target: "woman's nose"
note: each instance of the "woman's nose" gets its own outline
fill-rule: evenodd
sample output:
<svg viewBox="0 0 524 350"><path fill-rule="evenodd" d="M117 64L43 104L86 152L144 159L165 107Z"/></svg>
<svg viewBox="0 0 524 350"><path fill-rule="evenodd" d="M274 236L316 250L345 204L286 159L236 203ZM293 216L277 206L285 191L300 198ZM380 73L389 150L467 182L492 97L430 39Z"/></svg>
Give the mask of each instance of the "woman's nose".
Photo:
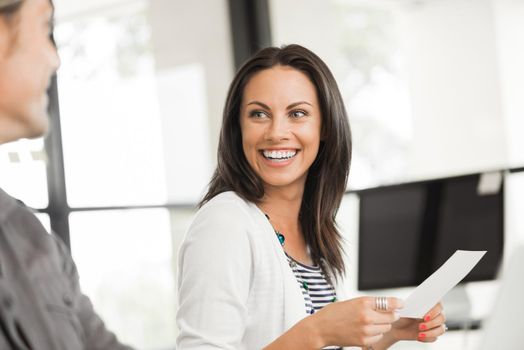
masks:
<svg viewBox="0 0 524 350"><path fill-rule="evenodd" d="M283 140L289 139L289 135L290 131L289 129L289 125L286 118L276 117L271 120L271 123L266 133L265 137L267 141L271 141L276 142Z"/></svg>

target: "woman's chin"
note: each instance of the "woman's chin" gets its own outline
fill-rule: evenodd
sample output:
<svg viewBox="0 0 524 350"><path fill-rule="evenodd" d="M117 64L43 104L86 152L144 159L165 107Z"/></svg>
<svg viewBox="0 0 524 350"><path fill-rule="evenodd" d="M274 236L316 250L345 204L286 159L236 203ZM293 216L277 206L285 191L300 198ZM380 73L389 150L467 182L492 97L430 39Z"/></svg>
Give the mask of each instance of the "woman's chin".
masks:
<svg viewBox="0 0 524 350"><path fill-rule="evenodd" d="M33 111L32 115L27 119L27 123L26 128L27 134L26 138L35 138L43 136L48 132L49 126L49 116L47 112L47 106L44 108L39 108L39 110Z"/></svg>
<svg viewBox="0 0 524 350"><path fill-rule="evenodd" d="M300 178L288 176L279 177L263 178L265 185L270 187L283 189L286 188L295 188L300 190L304 186L305 182L305 178Z"/></svg>

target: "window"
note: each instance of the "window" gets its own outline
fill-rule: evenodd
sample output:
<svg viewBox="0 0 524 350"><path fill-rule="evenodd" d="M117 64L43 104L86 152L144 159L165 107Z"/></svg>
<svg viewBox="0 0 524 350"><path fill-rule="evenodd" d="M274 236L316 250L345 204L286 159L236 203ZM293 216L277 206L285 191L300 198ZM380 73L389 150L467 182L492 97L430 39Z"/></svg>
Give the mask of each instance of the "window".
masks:
<svg viewBox="0 0 524 350"><path fill-rule="evenodd" d="M62 62L58 75L58 87L63 145L65 178L69 217L71 251L79 270L81 285L108 326L123 341L142 349L157 349L173 347L177 333L175 322L176 304L176 269L178 246L194 213L194 208L203 193L212 173L223 104L233 70L226 1L211 0L196 3L140 1L125 0L105 2L78 2L56 3L57 17L55 36Z"/></svg>
<svg viewBox="0 0 524 350"><path fill-rule="evenodd" d="M272 0L271 4L272 26L275 44L298 43L310 48L322 57L331 68L340 86L350 117L354 141L354 158L349 185L353 188L372 187L377 185L458 174L507 167L506 131L502 118L503 112L498 88L499 69L496 57L497 43L494 23L504 20L485 2L455 1L422 1L418 2L339 0L324 1ZM297 25L296 21L289 20L289 13L308 25ZM517 26L516 15L512 26Z"/></svg>
<svg viewBox="0 0 524 350"><path fill-rule="evenodd" d="M176 334L175 315L176 310L175 301L176 294L173 256L174 247L171 235L172 231L169 210L165 209L138 209L136 210L118 210L78 212L70 214L71 249L81 276L81 284L84 292L93 299L95 308L100 311L105 322L126 342L143 348L158 349L174 343Z"/></svg>

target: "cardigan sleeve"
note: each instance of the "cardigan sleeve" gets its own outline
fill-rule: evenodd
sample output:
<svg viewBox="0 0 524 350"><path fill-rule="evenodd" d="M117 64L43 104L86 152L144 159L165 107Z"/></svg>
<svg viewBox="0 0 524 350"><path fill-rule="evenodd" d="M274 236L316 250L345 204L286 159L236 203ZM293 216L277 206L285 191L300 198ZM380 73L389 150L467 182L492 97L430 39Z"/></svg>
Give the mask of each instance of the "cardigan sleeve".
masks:
<svg viewBox="0 0 524 350"><path fill-rule="evenodd" d="M199 211L188 231L179 251L178 278L178 301L177 322L179 330L177 350L200 349L239 349L247 323L247 306L253 263L253 252L248 230L248 214L238 202L230 201L222 201L210 204Z"/></svg>

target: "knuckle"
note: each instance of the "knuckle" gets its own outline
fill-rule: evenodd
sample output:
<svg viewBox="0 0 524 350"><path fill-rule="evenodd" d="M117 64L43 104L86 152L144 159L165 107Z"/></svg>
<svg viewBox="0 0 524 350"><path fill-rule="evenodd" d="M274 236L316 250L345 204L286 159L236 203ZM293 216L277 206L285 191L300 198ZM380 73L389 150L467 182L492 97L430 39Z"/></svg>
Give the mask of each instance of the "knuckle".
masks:
<svg viewBox="0 0 524 350"><path fill-rule="evenodd" d="M367 314L364 314L361 316L361 320L363 324L372 324L373 322L373 321L371 316Z"/></svg>
<svg viewBox="0 0 524 350"><path fill-rule="evenodd" d="M368 326L364 326L362 329L362 333L366 336L367 336L371 335L372 331L371 333L371 328Z"/></svg>

